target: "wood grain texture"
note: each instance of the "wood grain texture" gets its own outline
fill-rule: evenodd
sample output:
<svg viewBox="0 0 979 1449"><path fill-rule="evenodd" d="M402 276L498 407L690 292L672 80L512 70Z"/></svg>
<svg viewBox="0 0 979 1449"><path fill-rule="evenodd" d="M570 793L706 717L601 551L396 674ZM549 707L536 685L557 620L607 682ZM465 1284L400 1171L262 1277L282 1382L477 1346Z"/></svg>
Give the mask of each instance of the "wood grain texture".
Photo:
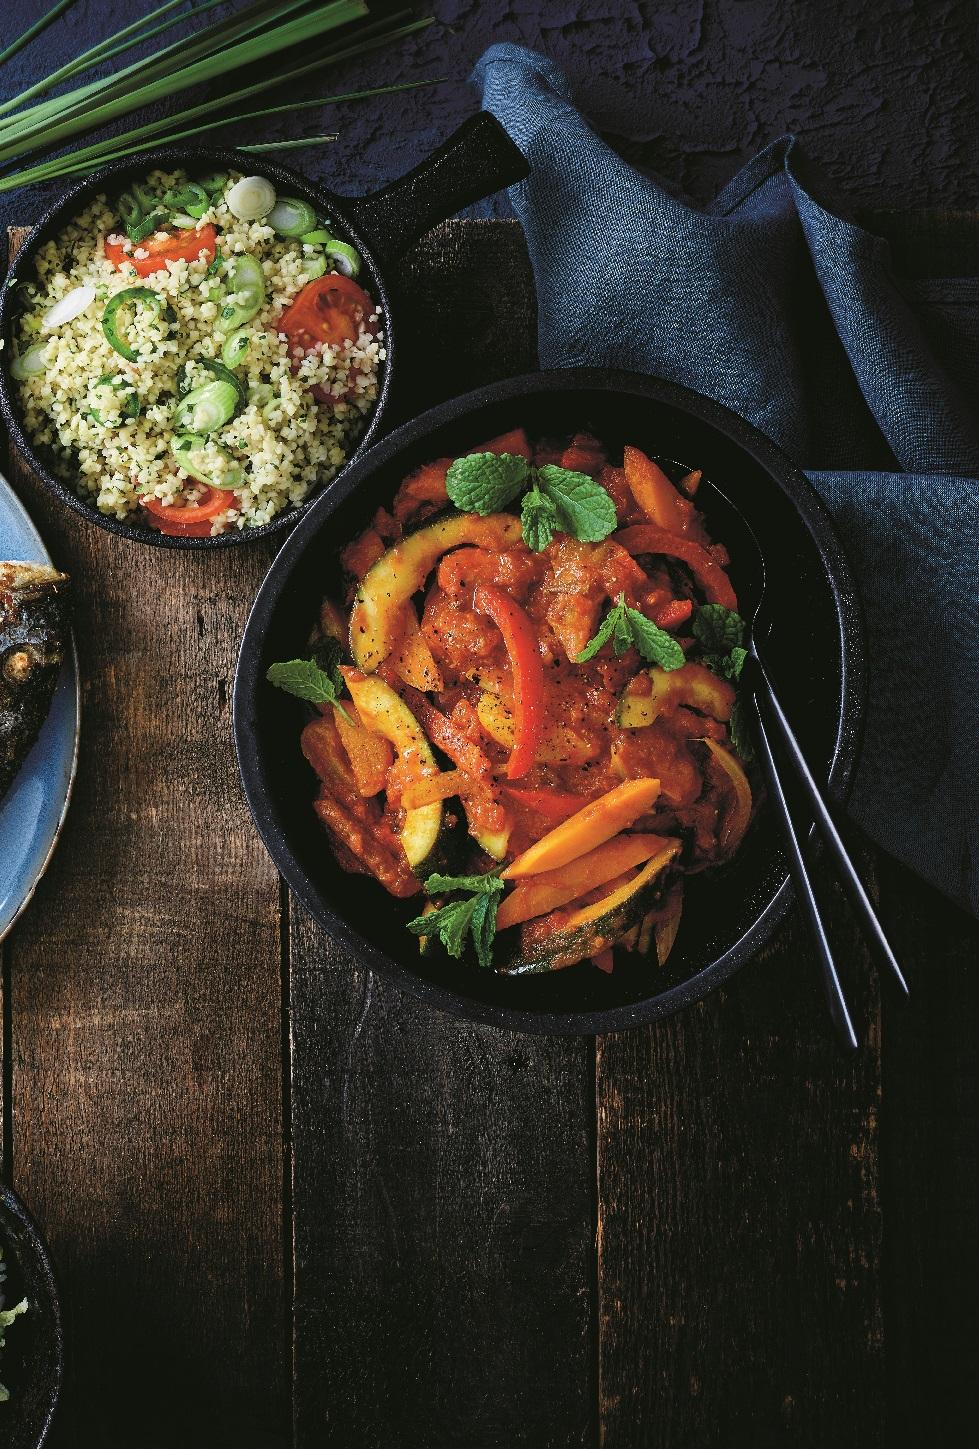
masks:
<svg viewBox="0 0 979 1449"><path fill-rule="evenodd" d="M883 1275L887 1360L886 1443L965 1444L975 1437L975 1386L979 1378L979 1329L974 1308L979 1282L979 1054L975 1029L979 1016L979 925L893 862L883 862L881 872L882 901L894 935L911 967L913 997L908 1006L885 1002L881 1185L885 1209Z"/></svg>
<svg viewBox="0 0 979 1449"><path fill-rule="evenodd" d="M78 777L63 839L31 909L9 939L13 1179L46 1227L60 1272L70 1337L71 1365L57 1445L275 1445L286 1435L281 1204L282 1165L279 887L241 798L230 734L229 688L244 615L271 557L267 546L197 556L141 547L69 516L14 459L14 479L57 560L74 578L74 618L83 684L83 738Z"/></svg>
<svg viewBox="0 0 979 1449"><path fill-rule="evenodd" d="M292 1087L295 1158L295 1416L297 1449L336 1443L347 1449L504 1449L515 1444L555 1449L594 1444L592 1046L587 1041L525 1037L460 1022L427 1008L343 957L303 913L292 926Z"/></svg>
<svg viewBox="0 0 979 1449"><path fill-rule="evenodd" d="M688 1444L721 1449L782 1443L807 1449L880 1445L884 1362L879 1275L882 1225L879 1189L880 1019L873 973L835 893L831 911L863 1051L845 1059L831 1038L813 954L801 924L794 916L764 955L721 992L661 1026L599 1040L597 1073L599 1176L600 1406L605 1449L665 1449Z"/></svg>
<svg viewBox="0 0 979 1449"><path fill-rule="evenodd" d="M291 928L292 1099L295 1225L295 1416L297 1449L336 1443L347 1449L496 1449L519 1444L549 1449L595 1442L593 1049L590 1042L537 1039L474 1026L432 1011L343 957L302 913ZM508 223L469 223L439 228L408 259L400 282L402 355L396 408L404 415L480 383L535 366L533 288L520 234Z"/></svg>

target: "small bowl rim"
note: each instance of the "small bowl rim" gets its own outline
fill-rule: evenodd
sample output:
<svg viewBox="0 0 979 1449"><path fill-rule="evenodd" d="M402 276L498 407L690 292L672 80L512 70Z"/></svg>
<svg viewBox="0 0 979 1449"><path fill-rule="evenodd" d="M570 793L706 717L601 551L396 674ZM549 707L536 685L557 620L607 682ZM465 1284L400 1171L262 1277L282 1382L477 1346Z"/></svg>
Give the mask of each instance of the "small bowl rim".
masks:
<svg viewBox="0 0 979 1449"><path fill-rule="evenodd" d="M24 1233L32 1251L48 1300L56 1352L54 1372L44 1408L44 1419L35 1448L40 1449L47 1440L60 1401L64 1372L64 1333L59 1292L49 1249L38 1225L25 1203L9 1183L0 1180L0 1230L4 1227L5 1220L14 1220Z"/></svg>
<svg viewBox="0 0 979 1449"><path fill-rule="evenodd" d="M0 413L19 454L46 488L64 505L93 525L146 546L197 551L250 544L291 529L325 491L372 445L390 400L396 352L389 288L370 244L347 213L349 202L291 167L229 147L187 146L173 145L108 162L92 172L70 180L34 223L0 285L0 338L12 329L8 282L30 263L56 223L67 224L66 212L83 196L92 196L118 176L151 170L158 166L193 163L218 164L228 169L261 170L280 190L287 185L305 192L340 221L344 232L358 249L374 281L375 300L383 311L386 356L381 368L379 392L365 427L335 477L314 487L301 504L289 506L260 528L234 531L213 537L193 538L176 537L101 513L49 469L32 444L21 421L7 366L0 362Z"/></svg>
<svg viewBox="0 0 979 1449"><path fill-rule="evenodd" d="M427 1004L469 1020L534 1034L595 1035L629 1028L665 1017L702 999L748 961L770 937L790 907L794 893L788 874L747 931L720 956L675 986L631 1004L572 1012L536 1012L478 1001L423 978L360 935L315 886L275 822L274 792L268 789L265 769L249 716L258 685L257 666L268 625L296 567L326 521L354 491L365 485L404 449L484 405L508 400L516 406L527 393L594 389L663 402L715 427L766 471L799 514L818 551L835 604L839 641L840 696L829 780L839 798L847 798L859 756L865 713L866 676L864 622L853 574L831 515L807 478L778 445L727 407L669 380L623 370L566 368L545 370L495 382L437 405L389 433L320 497L278 553L252 605L240 645L233 690L233 731L243 789L256 827L280 874L314 918L363 967L377 971Z"/></svg>

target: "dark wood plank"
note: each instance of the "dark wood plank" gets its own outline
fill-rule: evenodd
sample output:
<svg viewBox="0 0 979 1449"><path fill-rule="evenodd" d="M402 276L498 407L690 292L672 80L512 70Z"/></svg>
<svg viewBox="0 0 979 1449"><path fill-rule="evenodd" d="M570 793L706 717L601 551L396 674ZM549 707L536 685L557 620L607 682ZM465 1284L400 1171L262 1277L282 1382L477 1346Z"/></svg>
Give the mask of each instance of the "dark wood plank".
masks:
<svg viewBox="0 0 979 1449"><path fill-rule="evenodd" d="M11 937L13 1180L45 1224L60 1271L71 1344L71 1367L57 1441L61 1445L273 1445L286 1442L288 1414L284 1377L285 1311L282 1269L281 964L278 882L242 802L230 738L229 688L244 615L271 556L265 546L197 556L139 547L69 516L15 463L15 480L59 562L74 579L74 614L84 689L82 750L75 795L63 839L31 909Z"/></svg>
<svg viewBox="0 0 979 1449"><path fill-rule="evenodd" d="M884 1290L888 1377L888 1443L965 1444L975 1433L974 1387L979 1377L979 1332L973 1307L979 1288L979 1069L976 1023L979 1019L979 925L895 863L887 862L881 870L882 901L891 928L913 970L911 1002L906 1006L887 1001L884 1016L884 1111L882 1115L882 1186L885 1205Z"/></svg>
<svg viewBox="0 0 979 1449"><path fill-rule="evenodd" d="M883 1373L878 1162L880 1076L878 992L855 932L841 920L835 897L841 958L857 968L848 987L865 1046L856 1058L845 1059L831 1038L812 952L797 918L788 923L763 959L750 964L724 991L659 1027L599 1040L597 1065L599 1173L600 1408L605 1449L663 1449L680 1444L731 1446L784 1443L807 1448L881 1445Z"/></svg>
<svg viewBox="0 0 979 1449"><path fill-rule="evenodd" d="M341 956L302 912L291 928L292 1110L294 1151L296 1444L301 1449L328 1443L366 1449L395 1444L400 1449L490 1449L521 1444L540 1449L592 1444L595 1436L593 1048L586 1040L540 1040L473 1026L431 1011ZM460 223L438 230L408 259L403 278L402 412L409 411L496 376L528 369L535 363L533 290L520 232L508 223Z"/></svg>

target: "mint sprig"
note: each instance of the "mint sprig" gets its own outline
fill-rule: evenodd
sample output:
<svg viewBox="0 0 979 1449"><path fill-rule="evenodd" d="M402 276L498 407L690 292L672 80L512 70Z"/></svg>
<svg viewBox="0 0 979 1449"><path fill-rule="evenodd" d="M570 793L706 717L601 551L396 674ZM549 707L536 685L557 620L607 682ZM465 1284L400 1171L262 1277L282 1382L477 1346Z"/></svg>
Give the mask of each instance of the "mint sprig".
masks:
<svg viewBox="0 0 979 1449"><path fill-rule="evenodd" d="M319 666L315 659L295 659L271 664L266 674L267 680L276 687L310 703L317 704L332 703L350 724L354 723L339 697L343 686L342 676L334 669L328 672Z"/></svg>
<svg viewBox="0 0 979 1449"><path fill-rule="evenodd" d="M740 679L747 655L744 645L747 629L745 621L739 614L719 604L708 604L699 607L695 612L692 621L692 631L703 649L702 662L715 673L735 684ZM747 712L742 698L738 696L733 706L728 728L730 741L737 754L748 764L755 759L754 750L748 729Z"/></svg>
<svg viewBox="0 0 979 1449"><path fill-rule="evenodd" d="M447 471L446 484L447 495L460 511L474 512L484 516L509 506L530 483L521 503L523 538L532 551L540 552L551 540L555 531L562 531L583 542L599 542L615 530L618 521L613 500L605 488L588 475L551 464L535 467L519 454L474 453L455 459Z"/></svg>
<svg viewBox="0 0 979 1449"><path fill-rule="evenodd" d="M449 956L460 959L468 937L472 941L479 964L488 970L492 965L492 947L495 937L499 895L504 891L504 882L499 878L498 869L486 874L454 877L431 873L425 882L425 893L430 895L454 892L468 892L468 897L449 902L436 910L420 916L407 923L407 929L418 936L438 935Z"/></svg>
<svg viewBox="0 0 979 1449"><path fill-rule="evenodd" d="M584 663L594 658L602 647L611 640L615 656L620 657L631 647L635 647L643 659L667 671L678 669L686 662L684 652L678 641L639 611L626 604L624 593L620 593L615 605L611 608L595 635L575 658L575 662Z"/></svg>

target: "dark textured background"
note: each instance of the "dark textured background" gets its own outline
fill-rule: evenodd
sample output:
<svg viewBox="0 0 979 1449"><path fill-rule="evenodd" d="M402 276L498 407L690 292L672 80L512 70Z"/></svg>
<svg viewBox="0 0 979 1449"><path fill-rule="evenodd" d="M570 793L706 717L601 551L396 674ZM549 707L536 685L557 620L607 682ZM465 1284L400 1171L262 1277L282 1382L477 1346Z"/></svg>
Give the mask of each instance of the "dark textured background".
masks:
<svg viewBox="0 0 979 1449"><path fill-rule="evenodd" d="M310 96L429 76L449 77L436 89L285 118L280 127L227 138L245 140L337 128L341 138L332 146L285 156L342 193L369 190L414 165L476 106L467 78L473 61L494 39L519 41L552 57L573 79L578 101L628 157L663 174L698 201L708 200L746 158L782 131L794 130L854 204L873 207L914 206L975 207L979 202L979 131L975 99L976 29L974 0L673 0L664 3L629 3L625 0L436 0L426 8L440 23L395 49L333 69L305 92ZM152 0L81 0L2 70L0 94L8 96L154 5ZM51 0L6 0L2 28L7 41L47 9ZM45 195L38 187L25 194L0 194L0 226L34 217Z"/></svg>

